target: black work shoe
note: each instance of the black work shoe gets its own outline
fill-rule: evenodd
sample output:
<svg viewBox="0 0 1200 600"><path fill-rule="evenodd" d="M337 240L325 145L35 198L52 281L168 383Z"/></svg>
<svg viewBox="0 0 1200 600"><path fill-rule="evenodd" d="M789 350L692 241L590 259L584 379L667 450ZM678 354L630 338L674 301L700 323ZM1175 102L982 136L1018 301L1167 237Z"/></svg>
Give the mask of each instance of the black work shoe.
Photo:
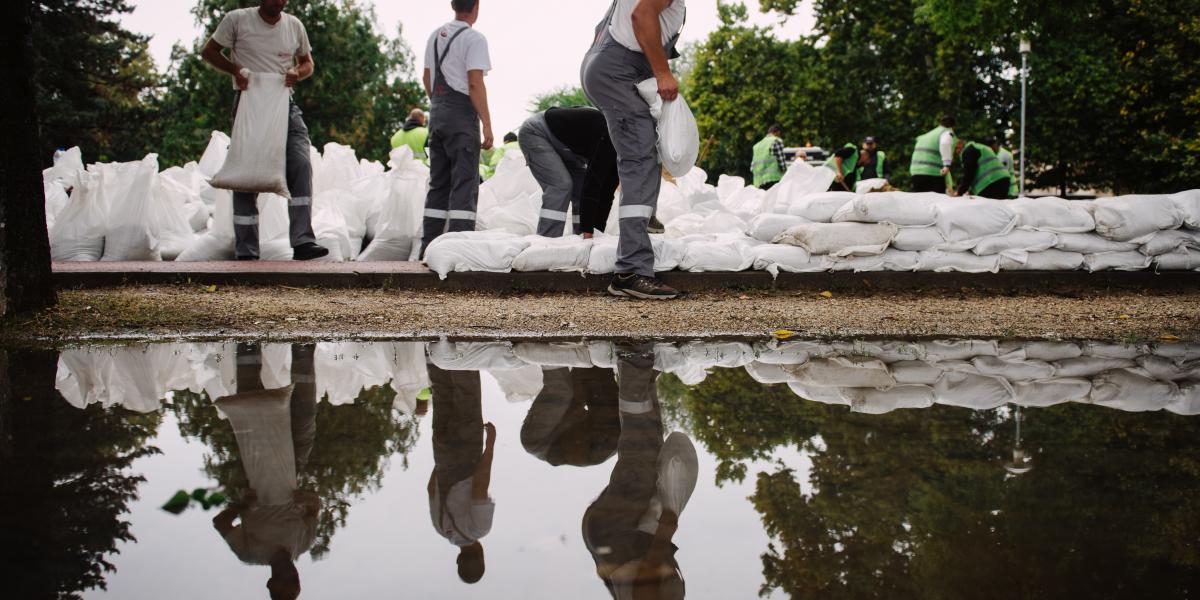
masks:
<svg viewBox="0 0 1200 600"><path fill-rule="evenodd" d="M608 288L610 294L621 297L631 297L641 299L664 300L679 298L680 292L671 287L666 285L656 278L630 274L618 274L613 277Z"/></svg>
<svg viewBox="0 0 1200 600"><path fill-rule="evenodd" d="M255 261L259 260L259 256L238 256L237 255L236 260L241 261Z"/></svg>
<svg viewBox="0 0 1200 600"><path fill-rule="evenodd" d="M656 215L653 215L650 220L647 227L647 232L653 234L661 234L665 232L665 227L658 219Z"/></svg>
<svg viewBox="0 0 1200 600"><path fill-rule="evenodd" d="M319 258L327 256L330 253L328 249L315 243L311 242L293 248L293 259L299 261L305 261Z"/></svg>

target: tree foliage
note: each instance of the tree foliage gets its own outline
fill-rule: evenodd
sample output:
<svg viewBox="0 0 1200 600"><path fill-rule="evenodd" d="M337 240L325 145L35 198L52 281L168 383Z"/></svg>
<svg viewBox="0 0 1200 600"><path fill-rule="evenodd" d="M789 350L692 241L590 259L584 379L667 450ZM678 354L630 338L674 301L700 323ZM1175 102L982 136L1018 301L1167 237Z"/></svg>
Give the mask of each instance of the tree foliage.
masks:
<svg viewBox="0 0 1200 600"><path fill-rule="evenodd" d="M304 23L312 44L315 69L313 77L297 85L294 99L303 112L313 145L319 148L330 141L352 146L364 158L384 160L390 148L389 137L400 128L411 107L424 107L424 93L414 71L414 54L399 35L392 38L377 33L373 7L354 0L314 0L290 4L288 10ZM169 164L198 159L213 130L229 130L233 96L229 78L206 65L198 54L225 14L234 9L258 5L251 0L199 0L192 12L205 33L188 48L175 47L162 105L162 159Z"/></svg>
<svg viewBox="0 0 1200 600"><path fill-rule="evenodd" d="M153 121L153 101L160 79L148 51L148 38L123 29L117 19L133 10L127 0L38 0L34 3L34 59L40 132L39 159L48 167L55 149L79 146L88 161L121 161L139 158L156 142L152 131L147 131L146 124Z"/></svg>
<svg viewBox="0 0 1200 600"><path fill-rule="evenodd" d="M930 129L942 113L957 116L960 135L971 139L1002 134L1015 146L1020 123L1020 36L1028 36L1034 42L1029 83L1027 150L1031 186L1061 190L1098 189L1119 192L1173 192L1200 186L1196 168L1200 143L1200 99L1194 83L1200 75L1200 0L1111 0L1099 3L1077 0L1055 3L1005 2L994 0L863 0L851 3L815 0L815 32L796 42L778 40L770 30L748 26L744 4L720 2L721 26L700 46L687 89L703 135L713 146L702 164L709 172L747 174L751 147L772 121L784 124L786 142L837 147L873 134L892 158L895 178L904 185L915 136ZM805 5L796 0L760 0L759 8L792 16Z"/></svg>
<svg viewBox="0 0 1200 600"><path fill-rule="evenodd" d="M531 113L539 113L553 107L593 106L580 86L564 86L547 92L536 95L532 100L530 104Z"/></svg>

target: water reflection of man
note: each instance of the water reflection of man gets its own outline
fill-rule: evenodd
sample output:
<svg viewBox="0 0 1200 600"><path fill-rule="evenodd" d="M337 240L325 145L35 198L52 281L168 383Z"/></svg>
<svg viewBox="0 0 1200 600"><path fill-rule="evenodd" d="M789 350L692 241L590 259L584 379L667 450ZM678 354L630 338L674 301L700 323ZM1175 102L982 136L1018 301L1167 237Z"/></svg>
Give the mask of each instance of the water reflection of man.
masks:
<svg viewBox="0 0 1200 600"><path fill-rule="evenodd" d="M551 465L593 466L602 463L615 453L620 432L620 422L618 414L618 387L611 369L593 368L548 368L543 370L543 389L535 399L524 421L521 432L521 442L526 451Z"/></svg>
<svg viewBox="0 0 1200 600"><path fill-rule="evenodd" d="M237 390L235 395L218 399L216 405L227 417L234 431L243 468L249 483L249 489L242 499L226 508L213 519L213 525L239 559L248 564L271 566L271 576L266 585L272 599L294 599L301 593L299 574L294 563L315 541L321 501L314 493L299 489L296 469L305 467L312 452L316 429L316 392L313 361L315 346L309 345L292 347L291 385L269 389L264 384L278 385L282 382L264 382L268 371L263 368L263 354L257 344L239 344L237 352Z"/></svg>
<svg viewBox="0 0 1200 600"><path fill-rule="evenodd" d="M460 550L457 560L459 578L466 583L476 583L483 577L485 570L484 551L480 540L490 532L495 506L488 492L490 482L496 432L494 424L483 424L479 373L475 371L447 371L430 364L429 370L432 392L434 467L427 487L432 522L435 530Z"/></svg>
<svg viewBox="0 0 1200 600"><path fill-rule="evenodd" d="M619 408L620 434L617 449L618 458L607 487L587 509L582 525L584 539L596 565L597 573L616 600L684 598L685 584L675 557L677 549L672 540L677 530L679 517L695 486L698 468L694 447L684 434L674 433L664 443L662 419L657 397L652 348L648 345L618 349Z"/></svg>

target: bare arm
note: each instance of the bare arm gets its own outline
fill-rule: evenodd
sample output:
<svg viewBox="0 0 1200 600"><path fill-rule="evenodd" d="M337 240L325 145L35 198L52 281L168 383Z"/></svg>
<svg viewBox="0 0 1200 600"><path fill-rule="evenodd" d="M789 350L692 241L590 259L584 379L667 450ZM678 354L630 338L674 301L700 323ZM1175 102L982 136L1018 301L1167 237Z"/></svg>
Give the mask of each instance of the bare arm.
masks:
<svg viewBox="0 0 1200 600"><path fill-rule="evenodd" d="M432 99L431 78L431 73L429 69L425 69L423 72L422 80L425 92L428 98Z"/></svg>
<svg viewBox="0 0 1200 600"><path fill-rule="evenodd" d="M307 79L312 76L315 66L311 54L298 57L296 66L288 70L285 74L285 86L292 87L298 82Z"/></svg>
<svg viewBox="0 0 1200 600"><path fill-rule="evenodd" d="M473 105L481 118L483 130L483 140L481 148L485 150L492 148L494 141L486 88L484 81L484 72L480 70L470 70L468 73L469 95Z"/></svg>
<svg viewBox="0 0 1200 600"><path fill-rule="evenodd" d="M473 476L472 499L483 501L487 499L492 467L496 434L495 426L488 422L485 426L485 449L478 464Z"/></svg>
<svg viewBox="0 0 1200 600"><path fill-rule="evenodd" d="M218 70L234 77L236 81L237 87L241 90L247 89L249 80L240 73L241 67L236 64L226 57L223 51L226 49L214 40L209 39L202 51L201 56L203 60Z"/></svg>
<svg viewBox="0 0 1200 600"><path fill-rule="evenodd" d="M660 15L674 0L639 0L632 13L632 25L637 40L651 67L658 84L658 91L664 101L674 100L678 95L679 84L670 69L665 49L662 44L662 31L659 19Z"/></svg>

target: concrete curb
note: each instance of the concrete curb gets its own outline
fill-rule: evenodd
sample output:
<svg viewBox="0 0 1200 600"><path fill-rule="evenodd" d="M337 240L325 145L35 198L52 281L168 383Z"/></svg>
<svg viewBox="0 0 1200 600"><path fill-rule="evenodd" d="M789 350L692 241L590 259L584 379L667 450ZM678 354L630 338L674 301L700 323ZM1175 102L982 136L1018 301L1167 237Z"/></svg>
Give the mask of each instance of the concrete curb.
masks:
<svg viewBox="0 0 1200 600"><path fill-rule="evenodd" d="M196 263L156 262L115 262L53 263L54 279L59 289L90 289L137 285L185 284L208 285L247 285L342 288L496 292L568 292L604 290L610 276L583 276L577 273L453 273L444 281L419 263L401 262L347 263L263 262L224 261ZM1200 272L1035 272L1015 271L992 274L913 272L816 273L782 274L776 279L761 270L732 273L693 273L673 271L659 274L666 283L687 291L737 289L875 291L960 290L1065 292L1075 290L1132 289L1157 290L1200 290Z"/></svg>

